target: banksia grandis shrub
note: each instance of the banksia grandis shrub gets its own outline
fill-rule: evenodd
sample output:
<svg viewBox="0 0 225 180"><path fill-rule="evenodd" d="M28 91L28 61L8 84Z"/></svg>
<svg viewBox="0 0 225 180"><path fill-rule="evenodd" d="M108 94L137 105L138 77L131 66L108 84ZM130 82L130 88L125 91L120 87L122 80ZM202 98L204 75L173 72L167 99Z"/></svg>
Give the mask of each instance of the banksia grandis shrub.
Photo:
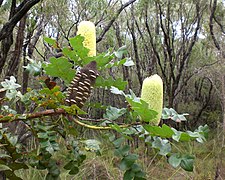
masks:
<svg viewBox="0 0 225 180"><path fill-rule="evenodd" d="M84 41L83 43L84 47L88 48L90 50L88 54L90 57L95 56L96 56L96 32L94 23L93 23L89 21L83 21L79 24L78 28L77 35L80 35L84 37Z"/></svg>
<svg viewBox="0 0 225 180"><path fill-rule="evenodd" d="M141 98L143 100L149 104L149 108L157 112L158 113L155 119L151 120L150 123L152 125L157 125L159 124L162 112L163 100L163 83L161 77L156 74L146 78L145 78L142 85Z"/></svg>

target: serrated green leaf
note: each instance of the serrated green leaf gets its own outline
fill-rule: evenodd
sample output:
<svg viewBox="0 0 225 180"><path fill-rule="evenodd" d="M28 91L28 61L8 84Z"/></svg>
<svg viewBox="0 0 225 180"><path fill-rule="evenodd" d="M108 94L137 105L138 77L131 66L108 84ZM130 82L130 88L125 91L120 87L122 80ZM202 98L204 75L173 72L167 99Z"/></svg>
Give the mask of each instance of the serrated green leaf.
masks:
<svg viewBox="0 0 225 180"><path fill-rule="evenodd" d="M146 131L150 133L150 135L157 136L159 136L163 138L171 138L172 136L173 134L174 136L174 131L168 126L164 124L163 125L162 127L156 126L146 125L142 126L144 127Z"/></svg>
<svg viewBox="0 0 225 180"><path fill-rule="evenodd" d="M89 50L85 47L83 45L84 37L80 36L82 35L78 35L74 37L69 39L70 44L72 47L74 52L82 59L83 59L89 56L88 55Z"/></svg>
<svg viewBox="0 0 225 180"><path fill-rule="evenodd" d="M71 69L73 65L70 63L68 61L65 57L55 58L56 57L51 57L50 60L50 64L48 64L44 66L44 70L47 72L45 73L53 77L59 77L63 79L67 85L71 82L75 75L75 70Z"/></svg>
<svg viewBox="0 0 225 180"><path fill-rule="evenodd" d="M69 58L69 59L73 61L77 64L81 66L82 64L80 60L79 62L79 57L75 51L74 51L70 48L64 48L63 47L62 52L64 56Z"/></svg>
<svg viewBox="0 0 225 180"><path fill-rule="evenodd" d="M127 96L126 99L129 104L130 105L132 110L133 110L140 116L142 121L149 122L156 117L157 113L156 111L149 109L149 107L148 103L147 103L141 99L138 101L135 100L137 99L133 99Z"/></svg>

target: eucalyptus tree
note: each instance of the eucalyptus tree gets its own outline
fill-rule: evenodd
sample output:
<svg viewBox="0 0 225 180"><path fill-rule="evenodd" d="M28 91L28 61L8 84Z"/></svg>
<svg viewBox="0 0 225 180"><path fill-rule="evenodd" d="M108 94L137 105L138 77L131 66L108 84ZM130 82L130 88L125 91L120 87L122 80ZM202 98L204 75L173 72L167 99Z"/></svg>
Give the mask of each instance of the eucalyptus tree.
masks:
<svg viewBox="0 0 225 180"><path fill-rule="evenodd" d="M136 59L137 73L140 83L144 75L145 76L149 74L141 69L143 67L148 71L157 72L162 75L164 81L165 87L166 99L170 107L176 107L177 103L177 97L184 87L185 78L192 50L198 40L202 24L202 20L203 14L207 7L204 1L184 1L180 0L174 1L149 1L143 0L138 2L136 8L132 8L130 13L131 19L128 23L133 42L134 52L134 58ZM135 41L141 42L144 46L137 46ZM146 52L152 55L146 56Z"/></svg>

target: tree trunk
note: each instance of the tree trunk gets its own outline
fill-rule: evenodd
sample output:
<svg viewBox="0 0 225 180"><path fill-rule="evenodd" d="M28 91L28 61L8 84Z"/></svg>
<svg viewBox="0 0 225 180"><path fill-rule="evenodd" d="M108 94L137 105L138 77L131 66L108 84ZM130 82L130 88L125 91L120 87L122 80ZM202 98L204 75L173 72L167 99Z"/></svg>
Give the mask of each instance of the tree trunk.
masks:
<svg viewBox="0 0 225 180"><path fill-rule="evenodd" d="M11 59L9 63L8 72L7 70L6 76L8 77L12 75L17 76L19 64L20 62L21 55L24 39L24 33L26 22L26 14L21 20L19 24L19 28L17 34L15 46L13 57Z"/></svg>

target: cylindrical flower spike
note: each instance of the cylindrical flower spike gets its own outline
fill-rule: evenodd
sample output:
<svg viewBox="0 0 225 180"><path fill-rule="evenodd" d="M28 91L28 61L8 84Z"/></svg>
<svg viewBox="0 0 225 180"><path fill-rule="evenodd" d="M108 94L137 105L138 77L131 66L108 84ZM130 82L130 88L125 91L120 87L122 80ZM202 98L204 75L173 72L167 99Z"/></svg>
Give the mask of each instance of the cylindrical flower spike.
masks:
<svg viewBox="0 0 225 180"><path fill-rule="evenodd" d="M89 21L83 21L79 24L78 28L77 35L80 35L84 37L84 41L83 43L84 47L88 48L90 50L88 54L90 57L95 56L96 56L96 32L94 23L93 23Z"/></svg>
<svg viewBox="0 0 225 180"><path fill-rule="evenodd" d="M157 125L159 124L162 112L163 102L163 82L160 76L156 74L154 75L153 75L144 79L142 86L141 99L148 103L149 104L149 108L157 112L158 113L155 119L151 120L150 123L152 125Z"/></svg>

